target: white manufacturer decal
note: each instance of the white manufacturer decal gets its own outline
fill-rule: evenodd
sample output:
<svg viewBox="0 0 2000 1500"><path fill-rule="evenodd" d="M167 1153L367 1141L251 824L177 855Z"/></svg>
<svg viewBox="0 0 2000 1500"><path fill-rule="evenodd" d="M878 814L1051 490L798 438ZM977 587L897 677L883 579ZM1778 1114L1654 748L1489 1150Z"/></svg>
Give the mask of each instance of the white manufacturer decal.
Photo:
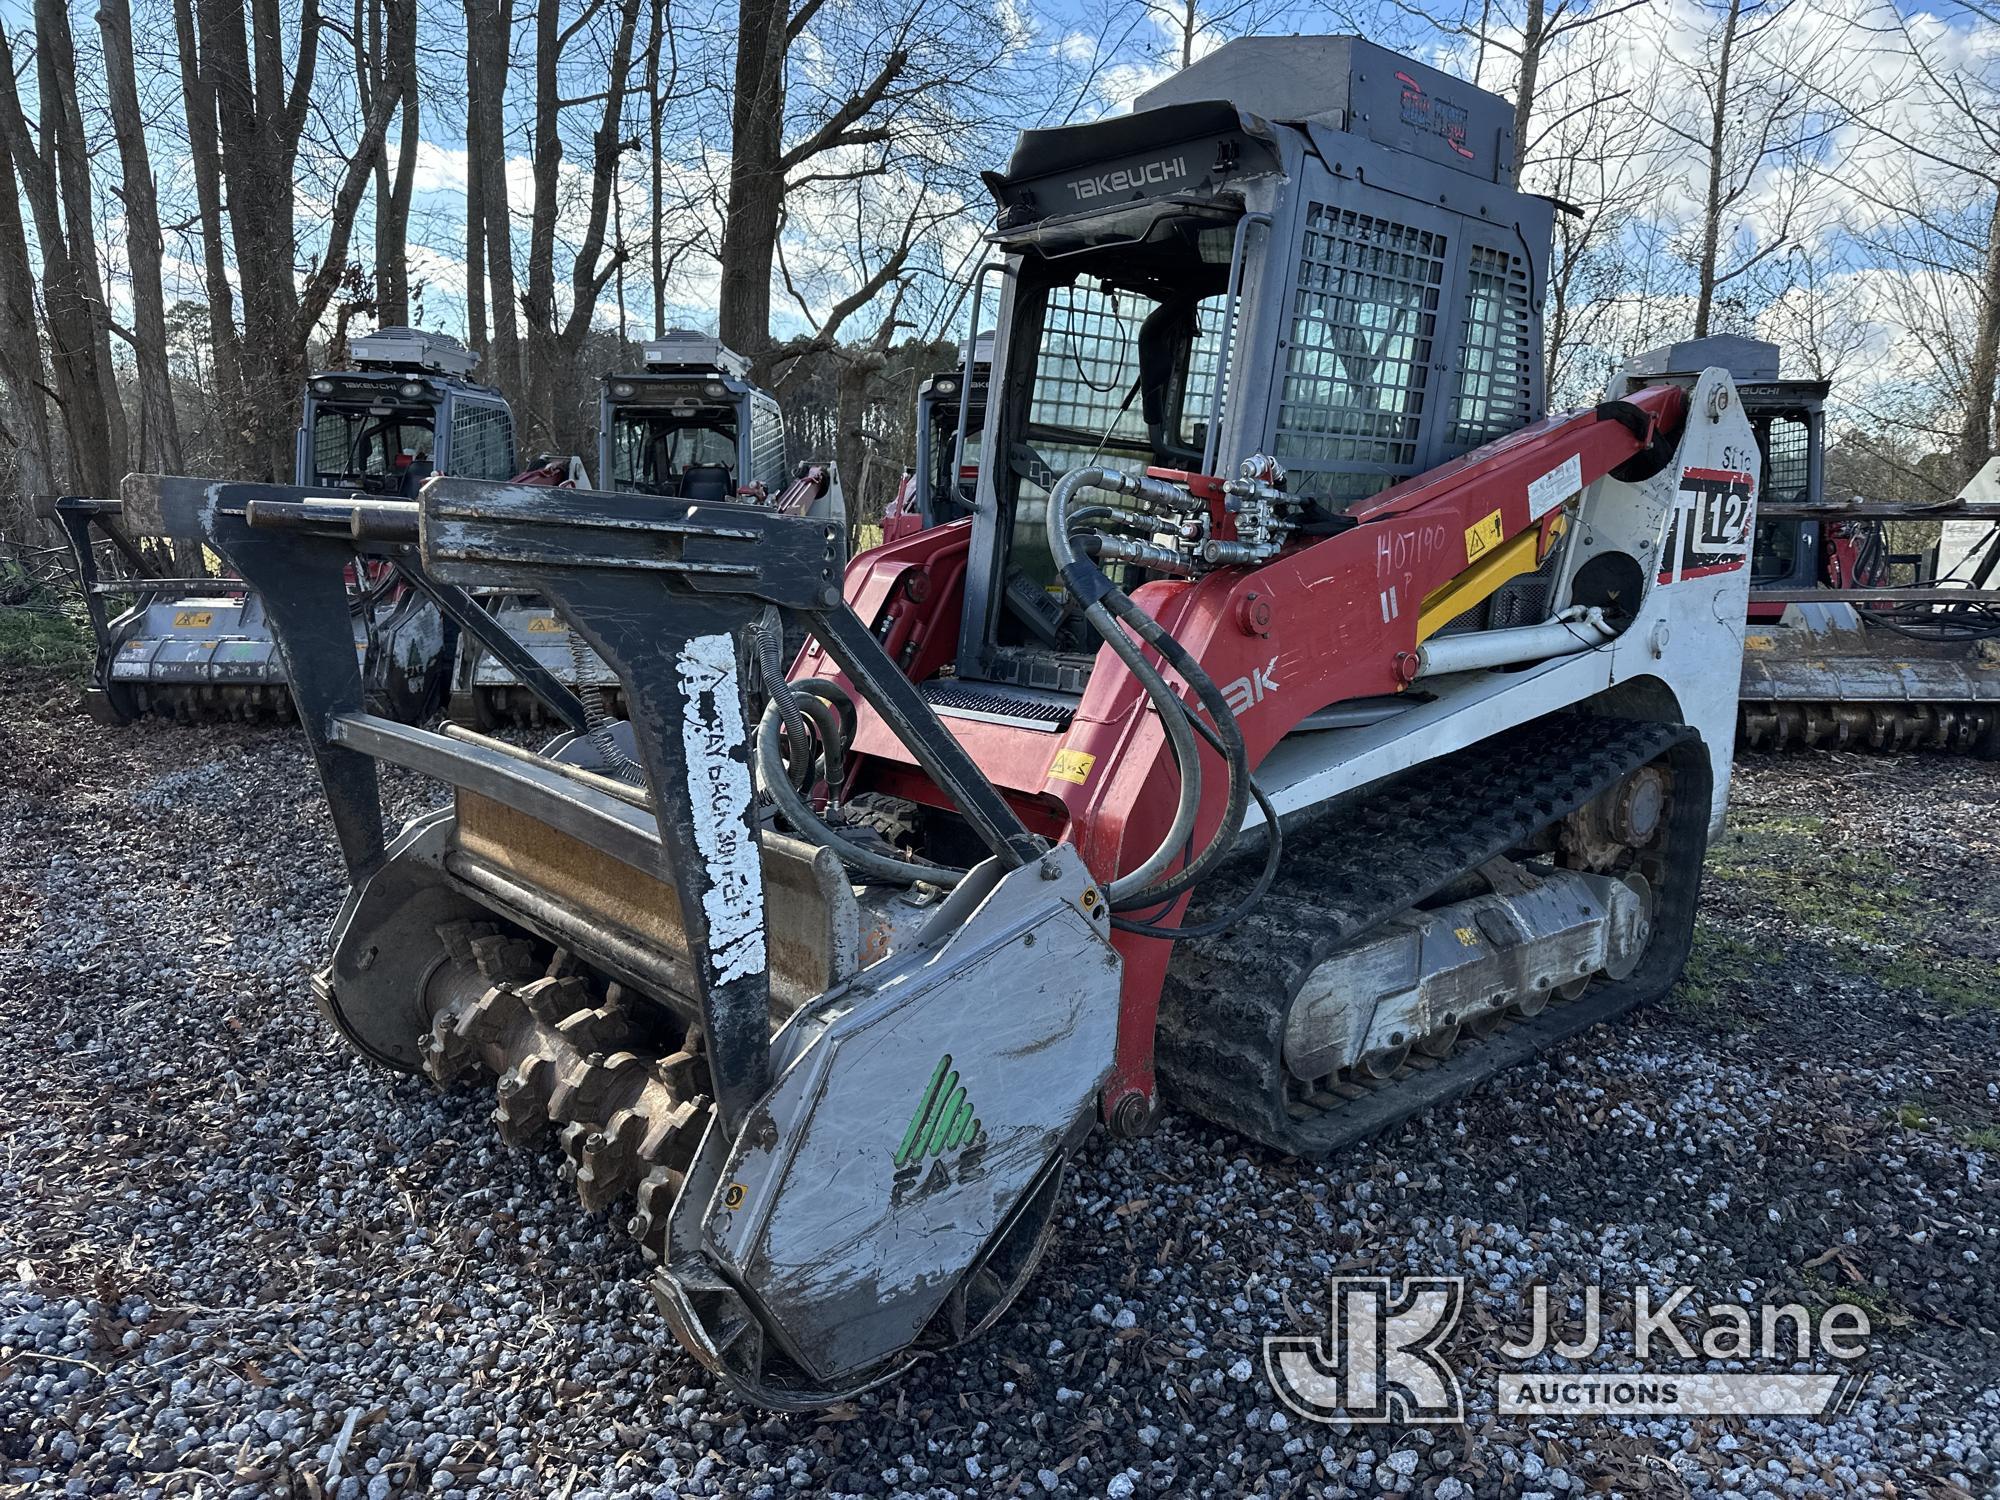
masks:
<svg viewBox="0 0 2000 1500"><path fill-rule="evenodd" d="M1277 660L1275 655L1268 664L1230 682L1222 690L1233 716L1240 717L1249 709L1262 701L1270 693L1275 692L1279 685L1275 675Z"/></svg>
<svg viewBox="0 0 2000 1500"><path fill-rule="evenodd" d="M1150 187L1177 181L1188 176L1185 157L1158 159L1134 166L1122 167L1093 176L1070 181L1066 186L1080 201L1089 201L1097 197L1113 193L1138 192Z"/></svg>
<svg viewBox="0 0 2000 1500"><path fill-rule="evenodd" d="M1528 487L1529 512L1531 519L1538 519L1582 489L1580 462L1579 456L1572 455L1555 469L1530 483Z"/></svg>
<svg viewBox="0 0 2000 1500"><path fill-rule="evenodd" d="M711 884L703 899L711 956L719 980L727 982L766 968L761 861L756 838L747 823L753 795L734 644L727 633L691 637L681 649L677 668L686 702L682 732L695 836Z"/></svg>

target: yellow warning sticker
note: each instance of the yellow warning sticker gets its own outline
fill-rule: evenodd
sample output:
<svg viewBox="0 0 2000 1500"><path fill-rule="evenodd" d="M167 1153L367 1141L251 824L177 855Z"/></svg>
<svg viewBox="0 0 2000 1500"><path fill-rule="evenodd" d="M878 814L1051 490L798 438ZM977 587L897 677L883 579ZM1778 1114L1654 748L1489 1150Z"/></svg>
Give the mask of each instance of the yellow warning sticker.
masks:
<svg viewBox="0 0 2000 1500"><path fill-rule="evenodd" d="M1479 936L1473 928L1467 927L1459 927L1454 929L1455 935L1462 945L1468 947L1479 946Z"/></svg>
<svg viewBox="0 0 2000 1500"><path fill-rule="evenodd" d="M1058 779L1081 785L1086 782L1094 766L1095 758L1093 754L1065 749L1057 754L1048 773L1049 779Z"/></svg>
<svg viewBox="0 0 2000 1500"><path fill-rule="evenodd" d="M554 616L537 616L530 619L526 628L528 633L557 633L564 629L562 622Z"/></svg>
<svg viewBox="0 0 2000 1500"><path fill-rule="evenodd" d="M1498 508L1464 531L1468 564L1476 561L1492 548L1501 544L1505 540L1501 512Z"/></svg>
<svg viewBox="0 0 2000 1500"><path fill-rule="evenodd" d="M213 612L208 610L184 610L175 612L174 625L178 628L208 628L213 622Z"/></svg>

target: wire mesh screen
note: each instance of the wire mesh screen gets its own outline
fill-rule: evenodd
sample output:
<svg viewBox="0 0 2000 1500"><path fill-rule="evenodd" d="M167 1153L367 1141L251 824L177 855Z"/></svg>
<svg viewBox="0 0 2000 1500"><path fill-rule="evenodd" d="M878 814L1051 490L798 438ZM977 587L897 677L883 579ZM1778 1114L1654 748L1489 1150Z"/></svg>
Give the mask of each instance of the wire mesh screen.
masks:
<svg viewBox="0 0 2000 1500"><path fill-rule="evenodd" d="M776 401L763 397L753 397L751 401L751 478L766 485L774 494L783 488L789 478L783 417Z"/></svg>
<svg viewBox="0 0 2000 1500"><path fill-rule="evenodd" d="M1280 399L1277 440L1279 457L1310 468L1364 467L1362 472L1335 473L1330 480L1331 499L1358 499L1415 470L1445 262L1445 236L1365 214L1309 203Z"/></svg>
<svg viewBox="0 0 2000 1500"><path fill-rule="evenodd" d="M1456 453L1495 440L1526 424L1532 416L1532 349L1527 268L1521 257L1485 246L1474 246L1469 256L1464 341L1448 445Z"/></svg>
<svg viewBox="0 0 2000 1500"><path fill-rule="evenodd" d="M467 402L455 405L451 433L451 452L449 456L449 473L481 479L503 479L511 477L513 466L510 416L496 407Z"/></svg>
<svg viewBox="0 0 2000 1500"><path fill-rule="evenodd" d="M1197 334L1190 348L1182 404L1180 441L1194 446L1196 431L1217 418L1217 382L1224 343L1225 297L1218 295L1203 300L1197 307Z"/></svg>
<svg viewBox="0 0 2000 1500"><path fill-rule="evenodd" d="M1795 417L1778 416L1770 421L1767 431L1767 454L1764 490L1761 499L1766 502L1804 503L1808 498L1807 491L1809 477L1809 424Z"/></svg>
<svg viewBox="0 0 2000 1500"><path fill-rule="evenodd" d="M1077 284L1051 288L1046 305L1029 422L1143 441L1145 433L1140 406L1133 392L1138 376L1138 331L1155 304L1142 295Z"/></svg>
<svg viewBox="0 0 2000 1500"><path fill-rule="evenodd" d="M332 411L323 411L316 416L313 429L314 468L317 473L340 474L346 470L352 428L346 415Z"/></svg>

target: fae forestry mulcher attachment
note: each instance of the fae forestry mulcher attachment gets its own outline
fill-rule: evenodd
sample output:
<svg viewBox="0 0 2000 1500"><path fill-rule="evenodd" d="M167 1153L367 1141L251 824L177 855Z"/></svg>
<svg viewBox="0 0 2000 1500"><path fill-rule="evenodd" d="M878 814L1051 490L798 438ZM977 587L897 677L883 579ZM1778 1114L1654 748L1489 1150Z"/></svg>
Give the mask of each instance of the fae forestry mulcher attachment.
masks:
<svg viewBox="0 0 2000 1500"><path fill-rule="evenodd" d="M364 1056L443 1081L495 1079L498 1128L511 1141L553 1131L587 1207L618 1206L655 1265L651 1286L684 1347L752 1402L811 1407L863 1390L986 1328L1023 1288L1065 1204L1064 1166L1094 1123L1143 1132L1164 1097L1284 1153L1326 1154L1665 991L1687 955L1702 855L1727 793L1757 462L1728 372L1620 383L1595 409L1542 415L1539 311L1552 207L1513 188L1506 103L1353 38L1233 42L1149 94L1134 117L1027 134L994 187L1003 285L975 513L842 564L837 525L752 506L434 480L415 504L325 503L294 491L134 478L127 510L204 536L268 596L352 883L316 990L330 1020ZM437 591L511 587L543 596L620 679L640 785L592 769L590 738L565 734L538 755L458 728L432 733L368 715L340 628L339 561L356 542ZM438 777L452 801L389 835L376 783L379 760ZM787 680L764 649L790 622L813 636Z"/></svg>
<svg viewBox="0 0 2000 1500"><path fill-rule="evenodd" d="M597 468L607 490L654 499L634 506L658 510L660 501L689 500L753 504L846 524L844 498L830 465L788 465L784 418L776 398L750 380L750 361L711 336L680 329L642 345L643 371L605 374L600 385ZM582 697L601 738L604 718L623 709L617 678L542 597L498 589L481 596L510 636L548 672ZM484 730L506 722L542 722L550 718L545 703L500 661L465 639L455 667L450 715L460 723Z"/></svg>
<svg viewBox="0 0 2000 1500"><path fill-rule="evenodd" d="M143 716L257 718L290 713L292 704L263 599L240 578L177 578L165 575L130 540L116 500L61 496L48 509L70 543L97 645L96 665L83 704L94 719L116 725ZM502 394L469 379L478 357L446 335L392 326L353 340L351 367L320 372L307 379L295 444L295 483L323 493L346 491L413 499L422 481L438 471L496 480L515 472L512 414ZM362 566L350 577L349 646L363 663L371 702L393 717L414 723L435 710L446 686L452 643L436 608L389 569ZM106 579L97 565L100 537L121 552L128 576ZM125 600L116 615L106 603Z"/></svg>

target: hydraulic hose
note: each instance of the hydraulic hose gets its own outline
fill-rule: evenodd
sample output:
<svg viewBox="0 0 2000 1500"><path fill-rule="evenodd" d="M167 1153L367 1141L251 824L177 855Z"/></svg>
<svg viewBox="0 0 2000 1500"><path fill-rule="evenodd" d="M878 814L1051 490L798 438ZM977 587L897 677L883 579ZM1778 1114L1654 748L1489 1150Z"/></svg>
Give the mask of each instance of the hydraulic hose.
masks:
<svg viewBox="0 0 2000 1500"><path fill-rule="evenodd" d="M775 610L768 610L752 628L765 690L776 707L787 742L793 750L790 778L802 790L811 784L812 759L805 717L794 692L784 676L782 622Z"/></svg>
<svg viewBox="0 0 2000 1500"><path fill-rule="evenodd" d="M1121 494L1145 496L1150 483L1115 471L1087 467L1065 475L1051 491L1047 532L1052 554L1070 589L1085 605L1085 618L1134 674L1159 714L1180 772L1180 794L1172 824L1158 846L1139 866L1109 883L1107 891L1113 911L1155 905L1193 889L1233 847L1247 810L1251 785L1246 747L1229 705L1198 662L1087 558L1078 558L1069 534L1071 500L1083 488L1098 488ZM1158 879L1190 840L1200 804L1201 778L1195 732L1199 724L1121 625L1121 621L1188 683L1214 722L1216 746L1228 770L1228 791L1223 819L1207 845L1174 876Z"/></svg>
<svg viewBox="0 0 2000 1500"><path fill-rule="evenodd" d="M1107 891L1113 910L1134 898L1165 870L1191 836L1199 810L1201 782L1196 741L1180 701L1130 637L1115 622L1103 599L1114 589L1094 563L1086 565L1100 587L1070 587L1085 604L1085 618L1138 679L1159 715L1180 771L1180 792L1173 820L1161 842L1138 867L1108 883ZM1068 508L1078 490L1090 486L1116 490L1124 476L1094 468L1073 470L1057 482L1048 499L1047 534L1051 551L1066 580L1085 571L1070 544Z"/></svg>
<svg viewBox="0 0 2000 1500"><path fill-rule="evenodd" d="M963 870L900 858L854 843L819 816L793 782L781 757L779 708L775 699L767 706L758 730L758 757L764 789L769 792L783 817L800 833L829 849L843 864L869 877L897 885L924 882L946 887L953 886L967 874Z"/></svg>
<svg viewBox="0 0 2000 1500"><path fill-rule="evenodd" d="M646 784L643 768L623 753L616 743L611 730L614 719L610 711L607 691L584 681L588 669L586 645L573 629L568 632L568 645L577 681L577 695L584 709L586 724L585 734L610 769L610 774L628 785L643 788Z"/></svg>

